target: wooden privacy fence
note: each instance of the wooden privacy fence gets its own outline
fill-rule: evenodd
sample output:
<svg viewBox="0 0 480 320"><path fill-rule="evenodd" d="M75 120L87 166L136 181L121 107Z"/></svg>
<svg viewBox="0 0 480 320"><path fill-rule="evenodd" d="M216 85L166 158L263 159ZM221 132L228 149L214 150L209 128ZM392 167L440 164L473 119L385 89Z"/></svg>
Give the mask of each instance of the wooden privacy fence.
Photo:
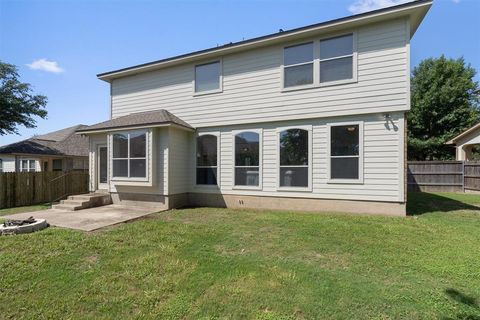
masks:
<svg viewBox="0 0 480 320"><path fill-rule="evenodd" d="M0 173L0 209L20 206L24 206L48 202L68 195L88 193L88 173L73 171L67 173L58 171L60 172L16 172Z"/></svg>
<svg viewBox="0 0 480 320"><path fill-rule="evenodd" d="M480 191L480 162L448 161L412 161L408 163L407 171L408 191L439 192L453 192Z"/></svg>

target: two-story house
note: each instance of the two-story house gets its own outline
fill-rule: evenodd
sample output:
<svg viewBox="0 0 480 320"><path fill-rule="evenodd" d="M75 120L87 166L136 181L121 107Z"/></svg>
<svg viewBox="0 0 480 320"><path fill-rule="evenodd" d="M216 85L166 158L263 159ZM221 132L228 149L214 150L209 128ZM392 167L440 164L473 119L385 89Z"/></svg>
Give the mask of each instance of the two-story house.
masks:
<svg viewBox="0 0 480 320"><path fill-rule="evenodd" d="M111 119L79 130L90 138L90 187L92 191L105 190L111 194L114 202L168 208L184 206L216 206L346 212L405 215L406 196L405 179L406 122L405 113L410 109L410 41L433 2L421 0L392 7L330 21L100 74L98 78L111 84Z"/></svg>

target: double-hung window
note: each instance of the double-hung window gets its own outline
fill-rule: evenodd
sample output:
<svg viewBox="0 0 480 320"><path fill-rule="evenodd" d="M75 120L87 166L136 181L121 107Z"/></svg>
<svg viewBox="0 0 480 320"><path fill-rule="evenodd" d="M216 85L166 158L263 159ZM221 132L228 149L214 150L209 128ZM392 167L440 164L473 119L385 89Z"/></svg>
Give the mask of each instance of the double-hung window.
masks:
<svg viewBox="0 0 480 320"><path fill-rule="evenodd" d="M363 147L362 140L363 131L361 123L354 123L350 124L329 125L330 147L330 180L337 182L361 182L363 177L362 170L362 151Z"/></svg>
<svg viewBox="0 0 480 320"><path fill-rule="evenodd" d="M202 134L197 137L196 156L196 185L218 185L217 178L218 170L218 139L217 135L211 134Z"/></svg>
<svg viewBox="0 0 480 320"><path fill-rule="evenodd" d="M207 93L220 92L222 89L222 85L221 81L222 75L222 70L221 61L216 61L214 62L208 63L195 66L195 79L194 83L195 87L195 93Z"/></svg>
<svg viewBox="0 0 480 320"><path fill-rule="evenodd" d="M20 163L20 171L23 172L35 172L35 160L21 160Z"/></svg>
<svg viewBox="0 0 480 320"><path fill-rule="evenodd" d="M314 81L314 46L313 42L297 45L284 48L284 59L283 63L284 67L284 88L312 85Z"/></svg>
<svg viewBox="0 0 480 320"><path fill-rule="evenodd" d="M285 187L302 188L304 189L309 187L310 183L310 158L311 150L310 136L311 130L307 130L300 128L294 128L285 130L279 132L279 188Z"/></svg>
<svg viewBox="0 0 480 320"><path fill-rule="evenodd" d="M139 132L119 133L113 134L113 147L112 168L113 178L147 178L147 132L143 131Z"/></svg>
<svg viewBox="0 0 480 320"><path fill-rule="evenodd" d="M354 74L353 70L354 66L354 47L353 34L322 40L320 42L320 83L322 83L354 79Z"/></svg>
<svg viewBox="0 0 480 320"><path fill-rule="evenodd" d="M260 187L260 165L261 161L260 157L261 153L260 132L246 131L235 134L234 138L235 161L234 186Z"/></svg>

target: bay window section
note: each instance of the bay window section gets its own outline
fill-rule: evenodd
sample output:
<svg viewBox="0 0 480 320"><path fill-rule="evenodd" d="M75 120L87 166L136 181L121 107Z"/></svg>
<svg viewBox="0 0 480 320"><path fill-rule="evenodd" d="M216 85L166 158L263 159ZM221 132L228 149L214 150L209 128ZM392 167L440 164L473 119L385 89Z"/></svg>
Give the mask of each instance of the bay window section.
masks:
<svg viewBox="0 0 480 320"><path fill-rule="evenodd" d="M302 44L284 48L284 88L299 86L309 85L313 84L314 47L313 42Z"/></svg>
<svg viewBox="0 0 480 320"><path fill-rule="evenodd" d="M308 130L294 128L279 132L279 159L280 163L279 170L279 187L296 187L305 188L309 187L309 157L310 151L309 134Z"/></svg>
<svg viewBox="0 0 480 320"><path fill-rule="evenodd" d="M216 135L209 134L205 134L197 137L196 158L196 185L218 185L217 179L218 157L218 139Z"/></svg>
<svg viewBox="0 0 480 320"><path fill-rule="evenodd" d="M336 81L353 79L354 75L353 69L354 63L354 57L353 34L322 40L320 42L320 83L332 82Z"/></svg>
<svg viewBox="0 0 480 320"><path fill-rule="evenodd" d="M113 153L112 162L113 178L147 178L147 132L132 132L130 133L119 133L113 134L113 142L112 140Z"/></svg>
<svg viewBox="0 0 480 320"><path fill-rule="evenodd" d="M243 132L235 135L235 163L234 186L243 186L256 187L260 186L260 134L256 132Z"/></svg>
<svg viewBox="0 0 480 320"><path fill-rule="evenodd" d="M330 179L342 181L360 181L361 177L361 135L361 128L359 124L353 124L349 125L336 125L330 127Z"/></svg>

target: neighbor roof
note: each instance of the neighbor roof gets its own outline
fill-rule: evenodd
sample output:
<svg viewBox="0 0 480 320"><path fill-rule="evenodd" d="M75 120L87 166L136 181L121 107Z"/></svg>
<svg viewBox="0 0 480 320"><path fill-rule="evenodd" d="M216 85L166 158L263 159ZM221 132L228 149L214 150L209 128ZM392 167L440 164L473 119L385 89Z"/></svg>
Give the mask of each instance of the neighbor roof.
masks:
<svg viewBox="0 0 480 320"><path fill-rule="evenodd" d="M472 127L466 130L457 136L445 143L446 144L455 144L464 137L470 134L475 131L480 129L480 122ZM479 133L480 135L480 132Z"/></svg>
<svg viewBox="0 0 480 320"><path fill-rule="evenodd" d="M75 134L75 131L86 126L84 125L78 125L41 135L35 136L29 139L21 141L0 147L0 154L21 154L44 155L69 156L88 156L88 138L79 136Z"/></svg>
<svg viewBox="0 0 480 320"><path fill-rule="evenodd" d="M383 21L400 17L409 17L411 22L410 33L412 37L431 6L434 0L418 0L399 5L341 18L280 32L254 38L211 48L180 55L134 66L98 74L98 78L108 82L116 78L159 69L177 64L199 60L246 50L256 47L271 45L281 42L289 41L297 38L310 36L320 31L324 32L328 32L347 27L356 27L368 23Z"/></svg>
<svg viewBox="0 0 480 320"><path fill-rule="evenodd" d="M133 113L89 126L77 130L77 133L89 133L109 131L126 128L137 127L139 126L144 127L173 124L190 129L195 129L187 123L166 110L158 110L145 112Z"/></svg>

